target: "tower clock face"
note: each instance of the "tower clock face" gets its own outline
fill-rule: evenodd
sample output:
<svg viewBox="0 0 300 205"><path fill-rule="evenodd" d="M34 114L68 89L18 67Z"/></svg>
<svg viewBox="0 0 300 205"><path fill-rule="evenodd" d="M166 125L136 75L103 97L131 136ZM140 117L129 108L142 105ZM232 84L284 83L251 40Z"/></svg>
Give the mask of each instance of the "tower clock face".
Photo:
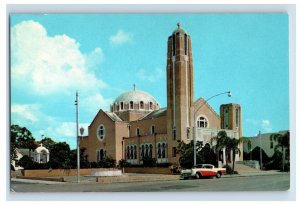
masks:
<svg viewBox="0 0 300 205"><path fill-rule="evenodd" d="M97 137L99 141L103 141L105 138L105 128L103 124L100 124L97 130Z"/></svg>

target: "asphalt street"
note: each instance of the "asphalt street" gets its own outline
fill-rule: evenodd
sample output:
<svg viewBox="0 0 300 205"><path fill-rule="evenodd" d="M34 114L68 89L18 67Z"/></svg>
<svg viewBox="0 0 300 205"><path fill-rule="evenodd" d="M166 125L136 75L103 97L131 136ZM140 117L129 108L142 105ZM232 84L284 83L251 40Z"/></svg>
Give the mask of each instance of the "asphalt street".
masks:
<svg viewBox="0 0 300 205"><path fill-rule="evenodd" d="M224 177L219 179L213 178L203 179L195 180L197 179L183 180L176 179L152 181L130 182L103 184L92 181L78 184L74 182L67 182L63 183L59 182L44 183L31 181L31 183L19 181L11 181L11 192L83 192L192 192L231 191L283 191L288 190L290 186L290 177L289 173L281 173L283 174L254 176L232 177Z"/></svg>

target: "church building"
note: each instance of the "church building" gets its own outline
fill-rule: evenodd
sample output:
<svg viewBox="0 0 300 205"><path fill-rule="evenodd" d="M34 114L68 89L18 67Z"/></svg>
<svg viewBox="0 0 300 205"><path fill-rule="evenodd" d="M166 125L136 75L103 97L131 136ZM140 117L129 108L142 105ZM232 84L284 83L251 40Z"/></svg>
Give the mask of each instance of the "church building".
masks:
<svg viewBox="0 0 300 205"><path fill-rule="evenodd" d="M178 28L168 37L166 74L167 108L161 108L159 104L151 94L143 91L134 89L130 91L120 94L110 106L110 111L99 110L88 128L89 135L81 139L81 148L86 148L86 153L90 162L96 162L107 156L114 158L117 162L122 159L126 159L131 164L143 164L143 157L148 157L155 158L157 163L178 163L179 156L176 152L176 148L178 144L178 140L188 143L195 137L196 141L201 141L203 145L208 143L211 147L211 138L217 135L218 131L225 130L228 136L237 138L242 137L241 106L237 104L224 104L220 106L220 115L201 97L194 101L194 74L191 38L181 26L178 22ZM221 150L219 154L219 165L225 164L225 150ZM236 160L242 160L242 156L239 156L236 152ZM242 144L240 149L242 153Z"/></svg>

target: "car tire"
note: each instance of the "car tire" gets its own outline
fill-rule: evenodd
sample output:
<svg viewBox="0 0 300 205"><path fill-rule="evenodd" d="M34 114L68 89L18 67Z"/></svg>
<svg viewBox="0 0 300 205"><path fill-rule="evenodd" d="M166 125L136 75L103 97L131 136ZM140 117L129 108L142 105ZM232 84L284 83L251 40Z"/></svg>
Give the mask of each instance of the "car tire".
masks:
<svg viewBox="0 0 300 205"><path fill-rule="evenodd" d="M222 173L218 172L217 171L216 178L221 178L221 174Z"/></svg>
<svg viewBox="0 0 300 205"><path fill-rule="evenodd" d="M200 179L201 175L200 173L196 173L195 177L197 178L195 179Z"/></svg>

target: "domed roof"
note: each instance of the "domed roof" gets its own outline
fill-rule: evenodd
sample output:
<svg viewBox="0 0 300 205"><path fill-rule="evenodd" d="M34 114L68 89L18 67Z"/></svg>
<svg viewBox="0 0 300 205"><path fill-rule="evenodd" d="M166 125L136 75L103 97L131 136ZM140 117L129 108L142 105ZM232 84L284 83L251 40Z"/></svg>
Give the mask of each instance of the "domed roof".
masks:
<svg viewBox="0 0 300 205"><path fill-rule="evenodd" d="M123 93L117 97L114 103L127 102L129 103L130 101L137 102L143 101L146 102L150 102L157 103L154 97L147 93L143 91L137 90L132 90L134 91L130 91Z"/></svg>

